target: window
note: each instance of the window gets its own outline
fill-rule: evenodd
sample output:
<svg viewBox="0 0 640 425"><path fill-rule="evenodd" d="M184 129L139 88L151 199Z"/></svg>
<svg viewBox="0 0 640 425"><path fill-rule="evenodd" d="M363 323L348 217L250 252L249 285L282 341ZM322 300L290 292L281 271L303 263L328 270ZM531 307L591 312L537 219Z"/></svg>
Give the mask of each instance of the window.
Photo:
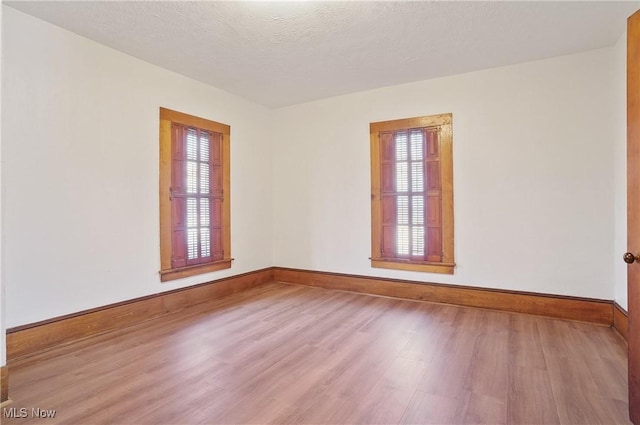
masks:
<svg viewBox="0 0 640 425"><path fill-rule="evenodd" d="M226 125L160 107L160 200L161 280L166 281L231 267L230 248L229 154L230 148L230 127Z"/></svg>
<svg viewBox="0 0 640 425"><path fill-rule="evenodd" d="M453 242L452 114L439 115L372 123L370 124L372 204L372 246L371 263L372 267L452 274L454 269Z"/></svg>

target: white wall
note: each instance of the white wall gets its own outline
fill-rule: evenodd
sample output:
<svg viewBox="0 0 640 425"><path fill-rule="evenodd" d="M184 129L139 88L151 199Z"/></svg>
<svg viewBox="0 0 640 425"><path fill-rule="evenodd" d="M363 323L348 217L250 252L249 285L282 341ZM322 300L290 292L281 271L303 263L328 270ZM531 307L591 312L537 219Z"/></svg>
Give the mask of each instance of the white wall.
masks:
<svg viewBox="0 0 640 425"><path fill-rule="evenodd" d="M1 180L3 165L2 157L1 153L2 149L2 112L2 87L0 84L0 366L6 365L6 328L5 307L6 303L4 277L4 261L3 257L4 251L3 247L4 241L2 237L2 214L3 208L2 201L4 189ZM0 6L0 81L2 81L3 55L3 39L2 35L3 31L3 8Z"/></svg>
<svg viewBox="0 0 640 425"><path fill-rule="evenodd" d="M274 141L274 262L280 266L407 279L610 299L614 298L612 261L614 221L613 212L614 194L612 132L613 124L612 48L579 54L347 95L276 110L277 137ZM455 232L456 272L451 276L370 268L370 203L369 122L449 112L453 113Z"/></svg>
<svg viewBox="0 0 640 425"><path fill-rule="evenodd" d="M4 79L2 128L4 240L7 328L90 308L271 266L271 217L271 172L269 131L271 111L227 93L128 56L4 6ZM229 124L232 132L231 170L232 254L236 260L230 270L164 283L159 281L158 152L159 110L161 106Z"/></svg>
<svg viewBox="0 0 640 425"><path fill-rule="evenodd" d="M615 223L613 259L614 263L615 301L627 310L627 266L622 260L623 253L627 251L627 235L626 168L626 131L627 127L626 116L626 45L627 34L626 29L614 47L614 58L613 63L615 75L615 99L614 112L615 119L614 156L614 191L615 200L614 209Z"/></svg>

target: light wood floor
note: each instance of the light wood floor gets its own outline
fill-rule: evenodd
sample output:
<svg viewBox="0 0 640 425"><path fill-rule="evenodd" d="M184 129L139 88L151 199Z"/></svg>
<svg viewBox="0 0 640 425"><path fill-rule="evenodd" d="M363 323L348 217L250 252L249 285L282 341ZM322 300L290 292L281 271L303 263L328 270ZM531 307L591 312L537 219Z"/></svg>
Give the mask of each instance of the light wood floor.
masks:
<svg viewBox="0 0 640 425"><path fill-rule="evenodd" d="M36 424L197 424L256 424L260 423L313 424L601 424L628 423L626 344L611 328L530 316L377 297L283 284L272 284L197 306L129 329L96 337L10 365L10 394L15 408L56 409L55 419L3 419L3 423Z"/></svg>

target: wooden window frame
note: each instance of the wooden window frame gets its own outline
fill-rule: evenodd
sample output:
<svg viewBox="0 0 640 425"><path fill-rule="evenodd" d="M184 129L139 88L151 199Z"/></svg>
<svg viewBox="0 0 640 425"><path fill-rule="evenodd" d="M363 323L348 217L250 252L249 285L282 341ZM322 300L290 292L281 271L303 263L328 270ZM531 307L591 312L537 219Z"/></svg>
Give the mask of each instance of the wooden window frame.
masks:
<svg viewBox="0 0 640 425"><path fill-rule="evenodd" d="M160 108L160 167L159 186L160 208L160 246L161 264L160 277L162 282L230 268L232 260L231 255L230 212L230 126L165 108ZM176 268L172 268L172 217L171 200L172 154L172 123L174 123L222 134L222 177L223 181L222 226L223 259L205 263Z"/></svg>
<svg viewBox="0 0 640 425"><path fill-rule="evenodd" d="M454 255L454 223L453 200L453 166L452 143L452 113L370 123L371 181L371 212L372 216L371 245L372 249L370 258L372 267L400 270L448 274L453 274L455 266ZM382 201L381 150L379 136L381 132L398 131L436 126L439 131L441 195L442 233L442 261L438 262L420 261L404 258L384 258L382 251Z"/></svg>

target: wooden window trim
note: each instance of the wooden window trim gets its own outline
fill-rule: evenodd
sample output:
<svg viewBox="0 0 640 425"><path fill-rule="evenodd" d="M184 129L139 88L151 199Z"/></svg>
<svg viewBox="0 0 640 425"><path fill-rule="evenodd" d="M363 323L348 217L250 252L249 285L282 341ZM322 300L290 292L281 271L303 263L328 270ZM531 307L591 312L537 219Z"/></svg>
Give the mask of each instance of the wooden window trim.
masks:
<svg viewBox="0 0 640 425"><path fill-rule="evenodd" d="M448 274L453 274L455 266L454 255L453 170L452 145L452 114L444 114L370 123L371 183L372 220L371 241L371 266L375 268L383 268L401 270ZM382 183L380 167L381 159L379 136L380 132L404 130L412 128L433 127L440 127L440 156L442 225L442 262L430 262L399 259L383 258L381 245L382 219L381 209L382 191Z"/></svg>
<svg viewBox="0 0 640 425"><path fill-rule="evenodd" d="M160 165L159 188L160 210L160 244L161 264L160 277L162 282L215 271L230 268L232 260L231 255L230 218L230 126L165 108L160 108ZM222 134L223 186L224 200L222 208L222 222L224 259L197 265L177 268L172 268L171 259L172 254L171 203L170 199L171 175L171 152L172 134L171 127L172 123L176 123Z"/></svg>
<svg viewBox="0 0 640 425"><path fill-rule="evenodd" d="M429 262L422 262L402 260L400 259L395 260L380 258L371 258L371 266L375 268L382 268L398 270L411 271L445 274L453 274L455 265L454 263L449 264Z"/></svg>

